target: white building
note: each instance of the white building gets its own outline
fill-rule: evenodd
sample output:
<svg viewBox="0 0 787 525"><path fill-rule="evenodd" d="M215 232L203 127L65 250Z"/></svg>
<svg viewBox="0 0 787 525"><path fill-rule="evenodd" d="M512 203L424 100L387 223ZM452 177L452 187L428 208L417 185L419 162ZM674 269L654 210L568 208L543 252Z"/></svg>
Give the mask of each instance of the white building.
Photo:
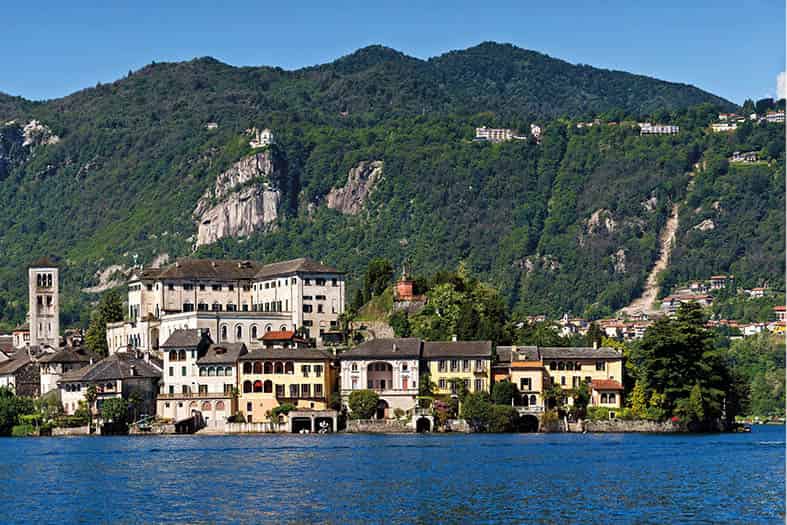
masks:
<svg viewBox="0 0 787 525"><path fill-rule="evenodd" d="M54 353L46 354L38 360L40 368L40 393L43 395L58 388L57 383L65 373L88 366L99 360L98 358L82 348L65 348Z"/></svg>
<svg viewBox="0 0 787 525"><path fill-rule="evenodd" d="M270 129L266 128L260 131L256 128L252 128L253 139L249 143L250 147L255 148L260 148L268 146L274 144L274 137L273 133Z"/></svg>
<svg viewBox="0 0 787 525"><path fill-rule="evenodd" d="M785 110L779 110L777 111L770 111L766 113L765 118L767 122L772 123L785 123Z"/></svg>
<svg viewBox="0 0 787 525"><path fill-rule="evenodd" d="M656 124L652 124L648 122L638 123L640 130L640 135L654 134L665 135L679 134L679 126L671 125Z"/></svg>
<svg viewBox="0 0 787 525"><path fill-rule="evenodd" d="M29 308L28 312L29 340L31 347L49 347L53 349L58 349L60 341L59 320L59 272L57 266L44 257L33 263L28 270L29 284Z"/></svg>
<svg viewBox="0 0 787 525"><path fill-rule="evenodd" d="M737 123L733 122L716 122L711 124L711 130L717 133L722 132L726 132L735 131L737 128Z"/></svg>
<svg viewBox="0 0 787 525"><path fill-rule="evenodd" d="M342 402L346 405L351 392L368 389L377 392L380 398L376 415L376 419L392 418L396 409L407 411L415 408L419 385L419 367L421 351L421 340L416 338L387 338L367 341L353 349L340 354L340 386Z"/></svg>
<svg viewBox="0 0 787 525"><path fill-rule="evenodd" d="M514 131L506 128L488 128L484 126L475 129L475 138L478 140L484 140L492 142L500 142L509 141L514 138Z"/></svg>
<svg viewBox="0 0 787 525"><path fill-rule="evenodd" d="M200 329L208 331L212 339L219 343L244 342L248 347L256 346L264 333L279 330L293 330L312 338L320 345L324 334L339 331L338 320L345 307L345 275L336 269L306 258L264 265L251 261L182 259L162 269L143 269L133 276L128 286L128 321L108 324L107 337L110 352L128 346L144 349L157 349L176 329Z"/></svg>
<svg viewBox="0 0 787 525"><path fill-rule="evenodd" d="M214 344L206 334L200 330L190 329L188 330L177 330L162 344L163 356L163 373L156 404L157 408L156 416L178 422L197 414L201 415L206 426L210 428L221 428L228 418L237 411L237 398L234 394L237 387L237 366L238 358L247 353L246 344L240 343Z"/></svg>

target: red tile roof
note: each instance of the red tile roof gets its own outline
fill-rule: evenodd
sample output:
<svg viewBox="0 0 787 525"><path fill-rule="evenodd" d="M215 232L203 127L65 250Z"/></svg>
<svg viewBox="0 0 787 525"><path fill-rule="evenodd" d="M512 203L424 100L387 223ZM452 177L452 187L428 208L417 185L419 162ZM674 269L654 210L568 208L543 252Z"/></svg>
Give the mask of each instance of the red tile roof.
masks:
<svg viewBox="0 0 787 525"><path fill-rule="evenodd" d="M773 310L779 312L787 310L787 308L786 307L782 305L777 305L779 306L774 306Z"/></svg>
<svg viewBox="0 0 787 525"><path fill-rule="evenodd" d="M620 382L612 380L606 380L592 379L592 386L594 390L623 390L623 386Z"/></svg>
<svg viewBox="0 0 787 525"><path fill-rule="evenodd" d="M295 331L271 331L265 333L262 338L263 341L282 340L289 340L293 339L295 335Z"/></svg>

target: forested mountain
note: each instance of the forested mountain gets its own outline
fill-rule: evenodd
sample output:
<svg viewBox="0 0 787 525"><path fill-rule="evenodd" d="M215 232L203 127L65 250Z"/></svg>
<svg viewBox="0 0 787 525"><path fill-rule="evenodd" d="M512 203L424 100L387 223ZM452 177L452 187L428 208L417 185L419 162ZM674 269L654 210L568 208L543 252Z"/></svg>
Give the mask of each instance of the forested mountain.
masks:
<svg viewBox="0 0 787 525"><path fill-rule="evenodd" d="M783 211L783 146L783 128L763 123L729 138L709 135L707 125L717 112L736 109L731 103L691 86L568 63L507 45L489 43L422 61L380 46L365 48L328 64L292 71L266 67L236 68L206 57L182 63L151 64L111 84L101 84L59 99L37 103L0 94L0 321L22 321L26 308L24 269L37 255L60 257L65 283L64 323L85 322L84 305L96 296L78 291L99 281L96 272L117 265L121 271L136 263L148 263L161 254L252 258L266 261L307 255L347 269L352 284L372 256L385 256L397 264L407 257L423 275L464 261L472 271L502 287L511 306L522 312L607 314L637 295L658 252L658 235L674 202L702 219L713 216L718 227L698 235L693 223L682 222L675 267L664 279L675 281L706 271L735 271L742 281L778 280L784 268L774 255L784 252L784 224L774 213ZM275 190L277 207L252 236L230 236L195 249L198 229L207 220L195 211L213 206L214 217L243 207L245 197L219 202L233 173L245 182L227 191L257 196ZM527 133L532 122L544 127L544 138L493 144L472 142L474 126L506 126ZM768 163L742 168L725 166L721 160L738 146L759 149ZM642 138L633 123L643 118L682 125L680 135ZM247 128L272 128L277 144L268 150L251 150ZM603 124L578 130L575 121L599 116ZM756 229L765 216L770 221L767 233ZM734 242L734 249L720 254L720 247Z"/></svg>

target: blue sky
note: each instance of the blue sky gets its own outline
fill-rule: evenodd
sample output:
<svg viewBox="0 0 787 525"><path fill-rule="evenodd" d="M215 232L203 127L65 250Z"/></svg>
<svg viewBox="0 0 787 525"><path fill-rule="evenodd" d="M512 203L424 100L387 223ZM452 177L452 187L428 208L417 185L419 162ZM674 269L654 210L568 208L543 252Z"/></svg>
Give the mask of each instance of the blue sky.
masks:
<svg viewBox="0 0 787 525"><path fill-rule="evenodd" d="M422 59L489 40L510 43L577 63L622 70L695 85L739 103L746 99L777 95L777 75L785 69L785 4L783 0L718 0L714 2L629 1L546 2L520 1L387 2L374 7L373 2L203 2L172 2L140 0L132 3L113 2L111 7L81 2L43 2L16 2L0 10L0 91L33 99L55 98L101 82L112 81L151 62L185 60L198 56L210 56L234 65L274 65L289 69L330 61L366 45L380 43Z"/></svg>

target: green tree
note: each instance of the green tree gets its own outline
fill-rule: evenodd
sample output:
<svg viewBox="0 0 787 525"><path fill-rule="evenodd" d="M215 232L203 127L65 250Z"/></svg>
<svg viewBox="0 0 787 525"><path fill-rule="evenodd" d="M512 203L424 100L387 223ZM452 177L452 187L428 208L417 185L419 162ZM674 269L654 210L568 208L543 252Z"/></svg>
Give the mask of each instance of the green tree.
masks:
<svg viewBox="0 0 787 525"><path fill-rule="evenodd" d="M393 277L393 266L389 260L382 258L374 258L369 262L364 280L364 298L367 302L371 297L380 295L384 292L391 282Z"/></svg>
<svg viewBox="0 0 787 525"><path fill-rule="evenodd" d="M374 416L379 402L379 395L372 390L358 390L351 392L348 398L348 403L351 413L352 419L369 419Z"/></svg>
<svg viewBox="0 0 787 525"><path fill-rule="evenodd" d="M631 368L636 380L646 392L646 397L654 392L664 396L663 407L668 415L690 416L702 428L711 428L724 417L729 422L735 416L733 399L734 393L731 388L731 373L722 357L721 352L714 347L712 334L704 327L705 321L703 312L698 305L690 304L681 306L674 318L663 318L656 321L645 333L644 337L631 349ZM697 399L701 400L702 410L697 409ZM695 420L701 414L701 421Z"/></svg>
<svg viewBox="0 0 787 525"><path fill-rule="evenodd" d="M486 392L475 392L466 395L460 406L460 417L465 420L472 430L478 432L486 430L490 420L493 404L489 396Z"/></svg>
<svg viewBox="0 0 787 525"><path fill-rule="evenodd" d="M513 400L518 394L518 390L515 384L509 381L505 380L493 384L491 391L491 397L493 402L497 405L504 405L511 406Z"/></svg>
<svg viewBox="0 0 787 525"><path fill-rule="evenodd" d="M389 320L389 324L393 330L396 337L411 337L411 330L408 313L403 310L399 310L390 315Z"/></svg>
<svg viewBox="0 0 787 525"><path fill-rule="evenodd" d="M91 321L85 336L85 343L88 349L100 355L108 355L108 348L106 338L106 327L107 323L122 321L124 317L124 312L122 299L117 291L112 290L105 294L92 314Z"/></svg>
<svg viewBox="0 0 787 525"><path fill-rule="evenodd" d="M87 388L84 396L86 404L88 423L89 427L92 427L92 423L93 411L97 397L97 389L95 385L91 383Z"/></svg>
<svg viewBox="0 0 787 525"><path fill-rule="evenodd" d="M105 399L102 403L100 412L103 423L110 426L117 431L123 431L127 428L129 415L129 405L127 401L120 397Z"/></svg>
<svg viewBox="0 0 787 525"><path fill-rule="evenodd" d="M587 412L587 408L590 402L590 398L591 392L590 385L587 381L583 381L578 387L572 389L571 394L573 401L571 409L573 414L578 418L584 418Z"/></svg>

